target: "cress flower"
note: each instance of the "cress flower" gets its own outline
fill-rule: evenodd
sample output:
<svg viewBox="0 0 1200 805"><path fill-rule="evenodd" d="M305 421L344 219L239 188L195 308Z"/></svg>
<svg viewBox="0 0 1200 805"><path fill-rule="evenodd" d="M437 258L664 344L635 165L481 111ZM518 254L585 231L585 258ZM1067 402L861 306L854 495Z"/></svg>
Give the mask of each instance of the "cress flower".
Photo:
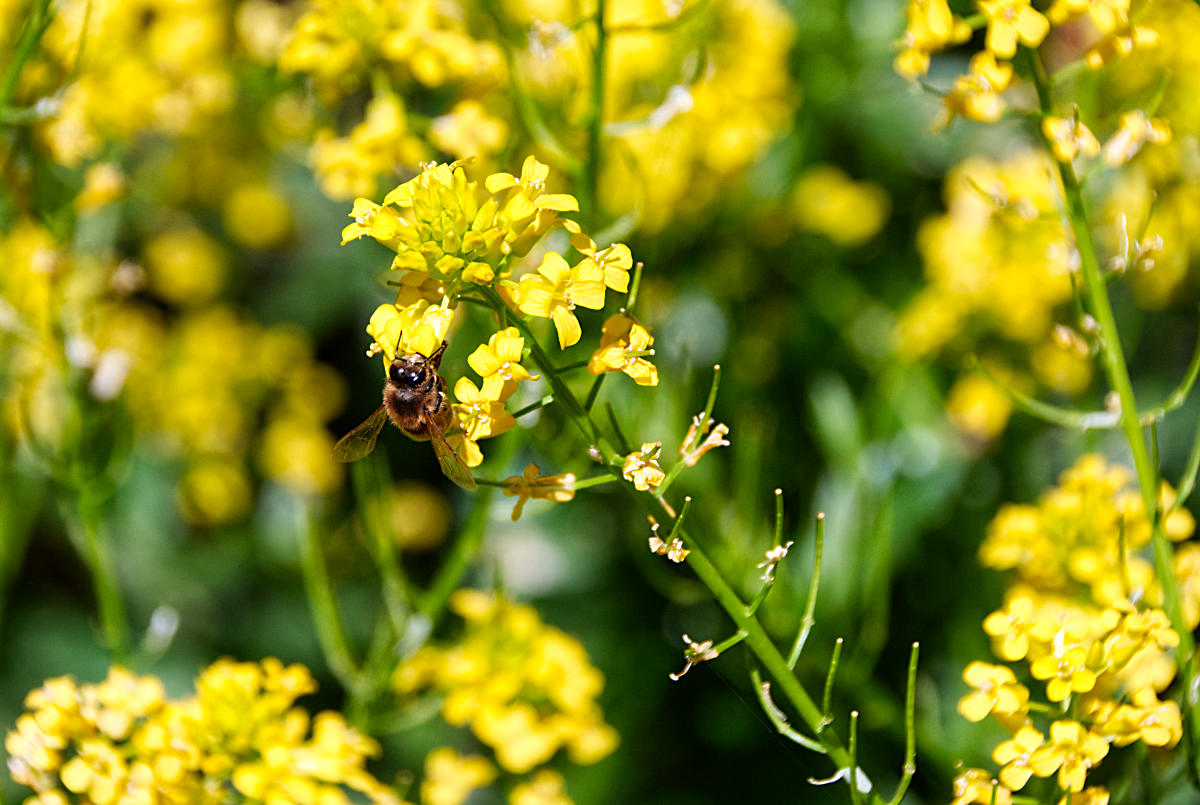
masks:
<svg viewBox="0 0 1200 805"><path fill-rule="evenodd" d="M631 252L628 246L619 243L613 244L603 249L599 249L596 242L581 232L572 235L570 241L572 246L586 257L579 265L584 266L595 265L601 269L606 287L620 293L627 293L629 288L629 272L634 266Z"/></svg>
<svg viewBox="0 0 1200 805"><path fill-rule="evenodd" d="M505 480L502 491L506 497L519 497L512 511L511 519L516 522L521 516L525 503L531 499L545 499L557 502L566 502L572 500L575 494L574 487L576 476L572 473L559 474L544 476L540 474L540 469L536 463L530 463L521 476L511 476Z"/></svg>
<svg viewBox="0 0 1200 805"><path fill-rule="evenodd" d="M518 362L522 359L524 340L515 327L509 327L492 335L489 339L488 344L479 346L468 358L468 363L482 378L482 395L488 398L503 401L509 399L520 381L537 380L539 376L532 375Z"/></svg>
<svg viewBox="0 0 1200 805"><path fill-rule="evenodd" d="M1033 773L1041 777L1049 777L1057 771L1058 785L1068 791L1077 792L1083 789L1086 776L1090 769L1106 756L1110 746L1101 736L1089 731L1080 723L1070 720L1058 720L1051 725L1050 738L1047 744L1035 750L1030 761Z"/></svg>
<svg viewBox="0 0 1200 805"><path fill-rule="evenodd" d="M350 802L347 791L357 792L376 805L402 805L399 795L366 772L365 759L380 752L377 743L350 727L339 713L323 712L311 719L293 701L317 688L307 669L268 658L259 664L219 660L200 674L193 697L179 701L166 698L161 680L151 676L140 677L114 666L103 683L78 685L69 677L52 678L26 697L26 712L6 738L10 771L17 782L34 788L40 796L30 801L66 803L68 791L96 803L159 801L210 804L245 801L290 801L297 791L321 792L321 801L336 805Z"/></svg>
<svg viewBox="0 0 1200 805"><path fill-rule="evenodd" d="M636 384L644 386L656 386L658 382L657 368L645 357L654 355L652 345L654 340L646 327L624 313L611 315L603 326L600 346L593 354L588 363L588 372L597 375L612 371L620 371L632 378Z"/></svg>
<svg viewBox="0 0 1200 805"><path fill-rule="evenodd" d="M1070 163L1079 153L1089 158L1100 154L1100 144L1089 128L1078 118L1063 118L1048 116L1042 120L1042 130L1046 138L1050 143L1055 156L1061 162Z"/></svg>
<svg viewBox="0 0 1200 805"><path fill-rule="evenodd" d="M978 7L987 19L987 30L985 45L996 57L1010 59L1015 55L1018 41L1028 47L1037 47L1049 32L1050 24L1046 18L1032 7L1029 0L978 0Z"/></svg>
<svg viewBox="0 0 1200 805"><path fill-rule="evenodd" d="M461 377L455 384L453 392L457 402L452 406L460 431L448 436L448 441L469 468L477 466L483 461L482 453L477 444L478 440L499 435L515 426L515 419L504 407L503 402L490 396L474 384L469 378ZM493 385L492 391L499 390Z"/></svg>
<svg viewBox="0 0 1200 805"><path fill-rule="evenodd" d="M958 712L970 721L977 722L992 713L1008 716L1024 712L1028 708L1029 690L1017 681L1012 671L1006 667L972 661L963 672L963 680L975 690L961 698L958 704ZM1006 781L1010 788L1020 788L1011 784Z"/></svg>
<svg viewBox="0 0 1200 805"><path fill-rule="evenodd" d="M653 491L664 480L665 475L658 463L659 455L661 451L661 442L648 442L643 444L639 451L629 454L625 459L622 470L623 477L632 483L638 491Z"/></svg>
<svg viewBox="0 0 1200 805"><path fill-rule="evenodd" d="M520 310L529 315L552 319L560 345L564 349L578 342L583 331L574 313L575 305L598 310L603 308L605 295L604 270L594 261L586 260L571 268L557 252L548 252L536 272L523 276L514 292L514 298Z"/></svg>
<svg viewBox="0 0 1200 805"><path fill-rule="evenodd" d="M575 764L595 763L615 750L619 737L605 721L597 699L604 686L604 677L590 662L582 644L564 632L543 623L534 609L479 590L459 589L450 597L450 609L465 620L463 635L451 645L427 644L398 667L392 683L401 696L432 688L443 694L442 715L450 725L469 727L476 737L495 751L497 764L506 771L523 773L551 759L561 747Z"/></svg>
<svg viewBox="0 0 1200 805"><path fill-rule="evenodd" d="M699 642L693 641L687 634L683 634L682 638L686 645L685 652L686 665L679 673L668 674L672 681L677 681L689 671L694 665L715 659L719 656L719 652L714 649L714 642L710 640Z"/></svg>
<svg viewBox="0 0 1200 805"><path fill-rule="evenodd" d="M970 25L954 16L946 0L909 0L906 10L907 24L903 37L899 43L901 51L893 63L897 72L908 79L914 79L928 72L931 54L967 40L971 34Z"/></svg>

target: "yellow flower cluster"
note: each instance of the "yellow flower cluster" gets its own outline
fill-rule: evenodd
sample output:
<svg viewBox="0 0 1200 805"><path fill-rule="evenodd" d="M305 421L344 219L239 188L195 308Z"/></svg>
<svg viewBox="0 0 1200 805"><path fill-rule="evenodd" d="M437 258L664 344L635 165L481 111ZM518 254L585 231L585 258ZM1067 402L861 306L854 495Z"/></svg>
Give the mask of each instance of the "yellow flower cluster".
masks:
<svg viewBox="0 0 1200 805"><path fill-rule="evenodd" d="M1126 55L1137 45L1146 46L1158 41L1154 30L1132 24L1129 0L1055 0L1043 14L1028 0L976 0L977 15L966 19L955 17L947 0L908 0L907 24L895 63L896 71L907 78L915 79L928 73L932 55L968 41L974 28L985 27L984 49L972 56L967 73L960 76L944 98L945 112L943 124L957 115L980 122L995 122L1007 107L1001 95L1012 85L1014 74L1011 60L1016 56L1018 45L1034 50L1045 41L1054 28L1071 25L1085 16L1091 25L1082 36L1088 41L1082 46L1081 56L1091 68L1100 68L1117 56ZM1075 38L1081 35L1080 26L1074 25Z"/></svg>
<svg viewBox="0 0 1200 805"><path fill-rule="evenodd" d="M1020 370L1004 368L1005 360L989 360L993 373L1019 388L1031 372L1041 385L1067 395L1087 389L1093 375L1088 343L1075 331L1055 324L1056 312L1071 300L1071 277L1077 257L1068 244L1066 224L1060 217L1056 183L1049 158L1027 150L999 162L973 156L956 167L947 177L945 188L947 212L922 223L916 240L928 281L903 311L894 333L896 349L905 360L920 359L943 352L1016 345L1027 357L1028 367ZM955 418L973 436L985 442L999 433L1007 422L1009 403L1003 392L984 380L968 374L950 394Z"/></svg>
<svg viewBox="0 0 1200 805"><path fill-rule="evenodd" d="M403 696L431 687L444 694L443 717L454 726L467 725L480 740L494 750L497 763L507 771L523 774L550 760L563 747L574 763L593 764L614 751L618 741L617 732L605 722L596 699L605 685L603 675L591 665L581 643L559 630L543 623L535 610L477 590L456 590L450 602L451 610L465 619L465 631L459 640L447 646L426 646L399 667L394 677L395 690Z"/></svg>
<svg viewBox="0 0 1200 805"><path fill-rule="evenodd" d="M973 661L962 675L971 691L959 701L958 711L971 722L993 716L1011 735L992 752L1003 793L1022 789L1032 776L1055 778L1060 789L1088 802L1108 796L1102 787L1085 788L1087 774L1115 747L1141 742L1152 747L1173 747L1183 735L1179 705L1157 698L1176 676L1176 662L1168 652L1180 642L1161 606L1161 593L1151 564L1134 553L1149 543L1152 528L1128 470L1094 455L1083 456L1035 506L1008 505L997 514L980 552L985 566L1016 570L1021 581L1007 591L1005 607L989 615L983 624L997 656L1007 662L1027 662L1029 678L1044 685L1045 697L1060 715L1044 732L1035 725L1033 714L1048 710L1031 702L1031 691L1008 666ZM1200 623L1200 599L1196 599L1196 548L1190 542L1176 554L1176 572L1189 600L1185 609L1189 629ZM969 770L956 783L956 802L989 802L992 794L985 771ZM1173 541L1191 537L1195 520L1182 508L1166 517L1161 527ZM1164 483L1158 503L1169 512L1175 494Z"/></svg>
<svg viewBox="0 0 1200 805"><path fill-rule="evenodd" d="M528 145L512 138L533 107L569 150L592 125L591 90L596 42L591 7L573 0L510 3L487 11L461 0L421 0L400 7L377 0L313 0L282 37L277 62L281 72L310 75L319 98L333 105L370 82L372 96L363 119L342 136L330 128L319 131L310 157L324 192L336 199L373 195L377 178L413 168L437 152L452 159L477 158L489 167L503 150ZM606 208L614 215L639 214L642 225L656 230L711 203L787 126L795 100L786 63L793 36L790 16L776 0L722 0L689 8L639 0L616 0L607 7L604 105L599 111L606 138L620 139L622 159L604 158L601 185ZM498 22L501 29L529 32L523 43L501 43L494 34Z"/></svg>
<svg viewBox="0 0 1200 805"><path fill-rule="evenodd" d="M0 256L5 266L0 285L12 322L0 336L4 376L12 391L3 402L7 428L42 455L71 450L70 441L86 438L79 428L86 409L109 403L121 404L142 444L184 464L177 489L184 512L197 524L233 522L250 511L253 485L245 457L256 454L265 475L304 495L328 491L340 482L340 470L329 456L331 441L324 425L342 406L342 384L332 369L314 361L309 337L289 327L255 325L221 304L204 304L222 285L223 265L214 241L195 229L176 229L148 242L142 264L70 256L43 227L22 219L0 238ZM172 313L133 295L142 288L180 308ZM263 411L267 411L265 431L258 432ZM72 378L86 378L81 390Z"/></svg>
<svg viewBox="0 0 1200 805"><path fill-rule="evenodd" d="M223 0L197 0L185 3L150 0L141 4L116 0L70 0L56 4L37 57L37 68L24 70L19 95L31 104L43 98L46 120L38 125L38 134L56 160L72 167L99 153L107 142L126 142L145 130L177 135L192 132L230 107L235 97L230 69L228 23L232 11ZM25 7L17 4L12 9L23 12Z"/></svg>
<svg viewBox="0 0 1200 805"><path fill-rule="evenodd" d="M105 805L179 804L244 802L351 803L360 795L379 805L403 805L399 796L365 770L366 759L380 752L377 743L350 727L339 713L327 711L312 718L293 702L317 688L307 669L270 658L257 664L221 660L201 672L194 697L180 701L166 698L161 680L114 667L102 683L78 685L70 676L50 679L26 697L26 709L5 741L12 778L38 792L27 804L62 805L75 800Z"/></svg>
<svg viewBox="0 0 1200 805"><path fill-rule="evenodd" d="M381 204L359 197L350 214L355 221L343 229L343 244L367 235L395 252L390 268L400 273L396 303L379 306L366 329L373 339L370 353L382 353L385 369L397 353L432 355L446 337L458 298L491 291L519 312L552 321L562 349L577 344L583 332L575 308L603 309L607 290L627 293L633 261L629 247L619 243L601 248L563 213L578 211L578 202L572 195L546 192L549 168L531 156L525 159L520 176L493 172L481 184L468 178L465 163L425 165L418 176L392 190ZM480 385L463 376L454 383L456 430L447 437L466 465L474 467L484 460L477 441L504 433L516 423L504 406L522 382L537 379L521 364L527 347L517 327L507 327L495 333L469 356L469 365L481 378ZM653 339L646 328L626 314L616 314L605 324L601 344L588 365L593 374L621 371L643 386L657 384L657 371L647 359ZM573 266L557 251L544 251L539 265L515 281L510 278L515 267L548 233L564 229L580 258Z"/></svg>

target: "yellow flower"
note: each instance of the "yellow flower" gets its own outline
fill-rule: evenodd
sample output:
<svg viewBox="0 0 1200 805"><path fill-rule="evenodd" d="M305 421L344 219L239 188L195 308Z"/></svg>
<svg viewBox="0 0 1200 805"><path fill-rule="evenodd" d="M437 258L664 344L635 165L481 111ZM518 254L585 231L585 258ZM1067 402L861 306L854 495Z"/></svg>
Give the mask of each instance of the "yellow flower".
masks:
<svg viewBox="0 0 1200 805"><path fill-rule="evenodd" d="M953 781L953 799L950 805L1011 805L1013 792L993 778L984 769L970 768L959 774Z"/></svg>
<svg viewBox="0 0 1200 805"><path fill-rule="evenodd" d="M541 769L531 779L516 786L509 796L509 805L572 805L572 801L566 793L564 779L559 772L548 769Z"/></svg>
<svg viewBox="0 0 1200 805"><path fill-rule="evenodd" d="M356 198L349 216L355 221L342 229L342 245L363 236L371 237L384 246L395 249L401 243L400 231L412 225L394 208L377 204L367 198Z"/></svg>
<svg viewBox="0 0 1200 805"><path fill-rule="evenodd" d="M1133 110L1123 115L1118 129L1103 146L1103 157L1108 164L1116 168L1122 165L1134 157L1145 143L1165 143L1171 140L1171 131L1169 123L1165 120L1157 118L1149 119L1142 110Z"/></svg>
<svg viewBox="0 0 1200 805"><path fill-rule="evenodd" d="M940 51L951 45L963 42L970 38L971 29L964 21L954 17L946 0L909 0L906 10L907 26L900 44L902 49L895 61L895 70L906 78L913 79L928 72L931 53Z"/></svg>
<svg viewBox="0 0 1200 805"><path fill-rule="evenodd" d="M566 502L572 500L575 494L574 485L576 478L574 474L570 473L542 476L538 464L532 463L525 468L522 476L512 476L506 479L502 488L503 494L507 497L518 497L511 516L513 521L517 521L521 515L525 504L530 499L546 499L558 502Z"/></svg>
<svg viewBox="0 0 1200 805"><path fill-rule="evenodd" d="M935 130L943 128L957 115L979 122L994 122L1000 118L1006 106L1000 96L1010 85L1013 75L1013 68L1008 62L997 62L993 52L981 51L972 56L969 72L958 77L954 85L943 99L945 109L933 126Z"/></svg>
<svg viewBox="0 0 1200 805"><path fill-rule="evenodd" d="M572 235L570 242L575 249L586 257L578 266L584 268L594 264L602 270L605 284L608 288L621 293L628 293L629 279L629 272L634 266L631 252L628 246L619 243L613 244L601 250L594 241L581 232Z"/></svg>
<svg viewBox="0 0 1200 805"><path fill-rule="evenodd" d="M1006 667L977 662L971 662L964 671L963 678L975 690L962 698L958 704L958 712L970 721L977 722L992 713L1011 715L1028 710L1029 692L1023 685L1019 684L1011 670ZM1006 785L1015 789L1020 787L1005 781Z"/></svg>
<svg viewBox="0 0 1200 805"><path fill-rule="evenodd" d="M1042 131L1051 144L1056 158L1062 162L1069 163L1079 154L1089 157L1093 157L1100 153L1100 144L1089 128L1078 118L1061 118L1049 116L1042 119Z"/></svg>
<svg viewBox="0 0 1200 805"><path fill-rule="evenodd" d="M110 162L104 162L90 165L85 174L84 186L73 202L76 209L80 211L90 211L108 204L120 197L125 191L126 183L125 176L116 165Z"/></svg>
<svg viewBox="0 0 1200 805"><path fill-rule="evenodd" d="M661 442L648 442L643 444L639 451L629 454L626 458L623 465L622 474L625 479L633 483L638 491L655 490L666 476L659 466L658 460L661 449Z"/></svg>
<svg viewBox="0 0 1200 805"><path fill-rule="evenodd" d="M523 773L550 759L561 748L566 748L575 763L593 763L615 750L618 735L605 723L596 699L603 688L604 677L591 665L581 644L561 631L543 623L535 610L478 590L460 589L451 596L450 609L467 621L460 639L448 646L428 644L399 667L392 681L399 693L406 694L433 687L444 695L443 716L451 725L468 725L476 737L495 750L497 763L509 772Z"/></svg>
<svg viewBox="0 0 1200 805"><path fill-rule="evenodd" d="M645 358L653 353L653 338L645 327L623 312L610 316L603 326L600 346L593 354L588 363L588 371L596 375L611 371L620 371L631 377L640 386L655 386L658 382L657 368Z"/></svg>
<svg viewBox="0 0 1200 805"><path fill-rule="evenodd" d="M1048 19L1056 26L1062 25L1087 13L1098 31L1107 34L1122 26L1127 25L1129 20L1130 0L1055 0L1047 12Z"/></svg>
<svg viewBox="0 0 1200 805"><path fill-rule="evenodd" d="M1011 59L1015 54L1018 40L1028 47L1037 47L1049 32L1050 22L1030 5L1030 0L977 0L978 7L987 19L987 31L985 43L987 49L997 57Z"/></svg>
<svg viewBox="0 0 1200 805"><path fill-rule="evenodd" d="M1049 743L1034 752L1030 762L1033 772L1041 777L1048 777L1058 771L1058 786L1068 791L1077 792L1083 790L1087 772L1108 754L1109 744L1100 736L1087 730L1081 723L1069 720L1058 720L1051 725Z"/></svg>
<svg viewBox="0 0 1200 805"><path fill-rule="evenodd" d="M434 354L444 341L454 314L452 310L436 305L431 305L427 300L419 300L403 308L388 304L380 305L373 313L365 331L374 339L368 354L382 353L385 373L397 354L420 354L428 357Z"/></svg>
<svg viewBox="0 0 1200 805"><path fill-rule="evenodd" d="M1070 792L1066 794L1058 801L1057 805L1109 805L1110 796L1108 790L1102 786L1086 787L1082 792Z"/></svg>
<svg viewBox="0 0 1200 805"><path fill-rule="evenodd" d="M474 790L489 785L496 777L496 769L486 758L479 756L463 756L451 747L440 747L431 751L425 758L425 777L420 787L422 805L462 805Z"/></svg>
<svg viewBox="0 0 1200 805"><path fill-rule="evenodd" d="M503 118L491 115L480 101L473 99L464 99L455 104L447 114L434 118L429 127L430 141L439 149L461 159L472 156L487 157L500 151L508 141L509 133L508 125Z"/></svg>
<svg viewBox="0 0 1200 805"><path fill-rule="evenodd" d="M507 173L491 174L485 181L486 189L495 196L499 204L498 220L506 231L505 243L514 256L523 256L544 233L555 226L566 225L574 232L578 228L571 222L563 222L558 213L578 211L578 202L572 195L545 193L545 184L550 169L531 155L526 158L519 178Z"/></svg>
<svg viewBox="0 0 1200 805"><path fill-rule="evenodd" d="M959 378L949 392L946 404L947 416L952 424L967 437L981 444L989 443L1004 431L1013 408L1010 398L996 381L978 372L973 372Z"/></svg>
<svg viewBox="0 0 1200 805"><path fill-rule="evenodd" d="M447 438L450 444L469 467L477 466L484 460L477 444L478 440L498 435L515 426L515 419L505 409L503 403L481 391L469 378L462 377L455 383L454 396L458 401L452 408L461 431Z"/></svg>
<svg viewBox="0 0 1200 805"><path fill-rule="evenodd" d="M256 249L266 249L278 246L288 237L292 230L292 214L286 198L265 181L257 181L238 185L223 205L222 215L226 229L234 240Z"/></svg>
<svg viewBox="0 0 1200 805"><path fill-rule="evenodd" d="M838 168L832 165L817 164L810 167L797 179L791 201L794 218L803 230L826 236L841 246L851 247L863 244L879 232L890 213L890 200L885 190L876 183L853 180Z"/></svg>
<svg viewBox="0 0 1200 805"><path fill-rule="evenodd" d="M998 745L993 752L993 760L1003 766L998 776L1005 786L1014 791L1021 789L1033 774L1031 759L1035 751L1044 744L1044 736L1031 726L1024 726L1011 739Z"/></svg>
<svg viewBox="0 0 1200 805"><path fill-rule="evenodd" d="M516 389L519 382L539 379L531 374L519 362L522 357L524 342L516 327L509 327L492 335L487 345L480 345L468 358L468 364L483 378L482 391L483 396L489 399L504 401L508 399Z"/></svg>
<svg viewBox="0 0 1200 805"><path fill-rule="evenodd" d="M604 306L605 287L603 270L594 262L583 262L573 268L557 253L548 251L536 273L528 274L521 278L514 296L520 310L530 315L551 319L555 325L561 349L576 344L583 332L573 311L576 305L598 310Z"/></svg>

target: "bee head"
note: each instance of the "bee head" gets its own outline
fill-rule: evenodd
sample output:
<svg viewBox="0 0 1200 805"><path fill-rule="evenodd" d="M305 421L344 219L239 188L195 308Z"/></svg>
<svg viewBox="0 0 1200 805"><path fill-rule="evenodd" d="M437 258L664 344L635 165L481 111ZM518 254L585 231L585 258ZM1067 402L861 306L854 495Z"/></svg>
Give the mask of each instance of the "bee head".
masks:
<svg viewBox="0 0 1200 805"><path fill-rule="evenodd" d="M425 368L422 363L403 358L399 358L392 363L389 369L389 379L396 386L413 386L418 384L424 376Z"/></svg>

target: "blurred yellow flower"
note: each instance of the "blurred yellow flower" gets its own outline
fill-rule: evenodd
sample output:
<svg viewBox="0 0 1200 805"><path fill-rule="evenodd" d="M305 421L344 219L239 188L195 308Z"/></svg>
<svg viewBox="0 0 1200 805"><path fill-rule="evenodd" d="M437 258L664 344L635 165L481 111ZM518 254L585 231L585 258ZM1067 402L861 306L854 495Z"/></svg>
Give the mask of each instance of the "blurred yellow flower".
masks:
<svg viewBox="0 0 1200 805"><path fill-rule="evenodd" d="M275 190L265 181L239 184L225 202L222 210L225 227L233 239L251 248L266 249L279 246L290 236L292 228L291 210L284 196Z"/></svg>
<svg viewBox="0 0 1200 805"><path fill-rule="evenodd" d="M489 785L496 777L496 769L487 759L480 756L464 756L451 747L440 747L431 751L425 758L425 777L421 784L420 792L422 805L462 805L468 798L473 790Z"/></svg>
<svg viewBox="0 0 1200 805"><path fill-rule="evenodd" d="M1042 131L1050 143L1055 156L1059 161L1068 163L1074 160L1076 156L1081 154L1087 157L1096 157L1100 152L1100 144L1089 128L1078 118L1063 118L1048 116L1042 119Z"/></svg>
<svg viewBox="0 0 1200 805"><path fill-rule="evenodd" d="M461 639L446 647L427 645L398 667L392 681L401 696L433 686L444 694L443 716L452 725L468 725L477 737L495 751L497 763L508 772L523 773L549 760L560 748L566 748L574 763L595 763L615 750L618 734L605 721L596 699L604 685L604 676L591 665L581 644L556 628L543 624L534 609L476 590L460 589L451 596L450 608L467 621Z"/></svg>
<svg viewBox="0 0 1200 805"><path fill-rule="evenodd" d="M1018 41L1029 48L1037 47L1050 31L1050 22L1030 4L1030 0L977 0L978 7L987 20L986 48L997 57L1011 59L1015 54Z"/></svg>
<svg viewBox="0 0 1200 805"><path fill-rule="evenodd" d="M884 189L875 183L854 181L838 168L831 165L813 165L797 178L792 196L792 210L798 224L803 230L823 235L840 245L849 247L862 244L877 234L887 219L890 209L890 200Z"/></svg>
<svg viewBox="0 0 1200 805"><path fill-rule="evenodd" d="M179 305L196 306L212 301L223 289L227 272L227 257L218 242L195 227L187 226L168 230L148 240L143 248L144 263L148 273L151 289L164 300Z"/></svg>

